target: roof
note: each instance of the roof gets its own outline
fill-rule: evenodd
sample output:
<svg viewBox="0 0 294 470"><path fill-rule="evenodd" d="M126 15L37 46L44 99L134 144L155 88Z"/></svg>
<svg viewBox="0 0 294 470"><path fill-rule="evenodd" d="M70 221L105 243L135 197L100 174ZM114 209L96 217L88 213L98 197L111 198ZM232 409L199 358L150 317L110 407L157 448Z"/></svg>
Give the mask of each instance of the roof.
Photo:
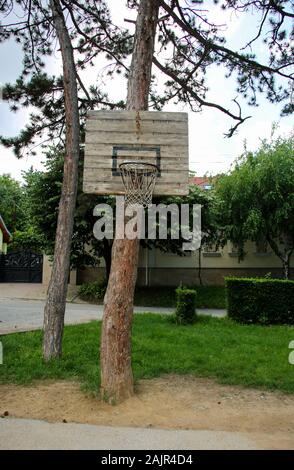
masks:
<svg viewBox="0 0 294 470"><path fill-rule="evenodd" d="M211 189L212 185L212 183L211 178L202 176L194 176L188 179L190 184L194 184L202 188L203 189Z"/></svg>
<svg viewBox="0 0 294 470"><path fill-rule="evenodd" d="M7 228L2 217L1 218L1 214L0 217L0 228L3 234L3 241L4 243L8 243L12 238L11 234Z"/></svg>

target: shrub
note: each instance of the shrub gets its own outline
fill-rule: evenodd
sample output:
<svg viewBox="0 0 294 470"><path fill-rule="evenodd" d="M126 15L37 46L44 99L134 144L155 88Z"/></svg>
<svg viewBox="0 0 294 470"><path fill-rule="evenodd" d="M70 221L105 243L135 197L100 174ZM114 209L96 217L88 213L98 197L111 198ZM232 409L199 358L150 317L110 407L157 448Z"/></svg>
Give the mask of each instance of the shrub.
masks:
<svg viewBox="0 0 294 470"><path fill-rule="evenodd" d="M294 324L294 281L275 279L249 278L225 278L228 316L233 319L241 323L264 324Z"/></svg>
<svg viewBox="0 0 294 470"><path fill-rule="evenodd" d="M196 291L192 289L182 288L184 287L180 287L176 289L176 314L175 312L176 320L177 324L191 324L195 322L196 318L196 311L195 313L196 305Z"/></svg>
<svg viewBox="0 0 294 470"><path fill-rule="evenodd" d="M82 299L95 301L96 300L103 300L106 290L107 284L107 280L102 280L104 281L98 281L85 283L80 286L79 285L78 292L79 295Z"/></svg>

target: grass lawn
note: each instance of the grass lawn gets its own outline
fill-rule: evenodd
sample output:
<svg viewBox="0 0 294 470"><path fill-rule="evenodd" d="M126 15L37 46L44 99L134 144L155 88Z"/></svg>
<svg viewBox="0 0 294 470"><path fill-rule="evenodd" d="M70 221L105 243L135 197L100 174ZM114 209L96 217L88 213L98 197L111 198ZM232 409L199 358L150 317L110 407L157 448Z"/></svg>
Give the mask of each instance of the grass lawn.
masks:
<svg viewBox="0 0 294 470"><path fill-rule="evenodd" d="M165 373L192 374L197 376L214 378L221 383L277 389L294 394L294 366L288 363L289 342L294 339L294 327L280 326L267 327L261 326L246 326L234 323L230 320L207 317L200 317L197 323L192 326L178 326L172 323L168 317L154 314L139 314L134 317L133 334L133 366L135 379L155 377ZM81 382L87 390L95 392L99 386L99 373L98 354L101 322L92 322L87 324L64 327L64 353L61 360L45 364L41 357L41 345L42 335L41 331L13 334L1 337L4 355L4 364L0 366L0 383L11 383L28 384L35 380L46 379L75 379Z"/></svg>
<svg viewBox="0 0 294 470"><path fill-rule="evenodd" d="M135 294L135 306L158 307L175 307L176 300L175 295L175 287L164 286L160 287L137 287ZM195 286L197 293L197 308L226 308L225 286ZM103 299L100 295L96 295L92 293L92 295L81 295L81 297L87 301L96 303L102 303ZM93 283L89 283L88 285L93 285ZM93 290L95 293L95 288Z"/></svg>
<svg viewBox="0 0 294 470"><path fill-rule="evenodd" d="M162 287L150 287L146 288L140 287L136 289L135 298L135 305L139 306L170 307L175 307L175 287ZM197 293L197 299L196 304L198 308L226 308L225 286L195 286Z"/></svg>

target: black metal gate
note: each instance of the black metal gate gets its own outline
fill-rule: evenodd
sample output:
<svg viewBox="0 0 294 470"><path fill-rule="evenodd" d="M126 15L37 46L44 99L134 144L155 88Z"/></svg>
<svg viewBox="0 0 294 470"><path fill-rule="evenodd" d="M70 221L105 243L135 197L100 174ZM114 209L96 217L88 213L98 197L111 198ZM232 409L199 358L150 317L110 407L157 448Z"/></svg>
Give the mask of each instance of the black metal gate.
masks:
<svg viewBox="0 0 294 470"><path fill-rule="evenodd" d="M5 255L2 254L0 258L0 282L8 282L12 283L16 282L31 283L42 283L43 255L29 251L21 252L11 252Z"/></svg>

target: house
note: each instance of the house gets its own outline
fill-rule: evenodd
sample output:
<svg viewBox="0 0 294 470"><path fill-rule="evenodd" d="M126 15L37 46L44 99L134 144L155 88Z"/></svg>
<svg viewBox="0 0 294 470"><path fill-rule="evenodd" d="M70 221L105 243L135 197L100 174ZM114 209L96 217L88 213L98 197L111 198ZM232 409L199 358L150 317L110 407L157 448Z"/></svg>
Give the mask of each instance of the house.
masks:
<svg viewBox="0 0 294 470"><path fill-rule="evenodd" d="M4 220L3 219L0 214L0 254L6 254L7 252L7 245L11 240L11 235L5 224Z"/></svg>
<svg viewBox="0 0 294 470"><path fill-rule="evenodd" d="M212 188L212 184L213 182L211 177L199 176L193 176L189 178L189 184L192 185L194 184L198 186L204 190L208 190Z"/></svg>

